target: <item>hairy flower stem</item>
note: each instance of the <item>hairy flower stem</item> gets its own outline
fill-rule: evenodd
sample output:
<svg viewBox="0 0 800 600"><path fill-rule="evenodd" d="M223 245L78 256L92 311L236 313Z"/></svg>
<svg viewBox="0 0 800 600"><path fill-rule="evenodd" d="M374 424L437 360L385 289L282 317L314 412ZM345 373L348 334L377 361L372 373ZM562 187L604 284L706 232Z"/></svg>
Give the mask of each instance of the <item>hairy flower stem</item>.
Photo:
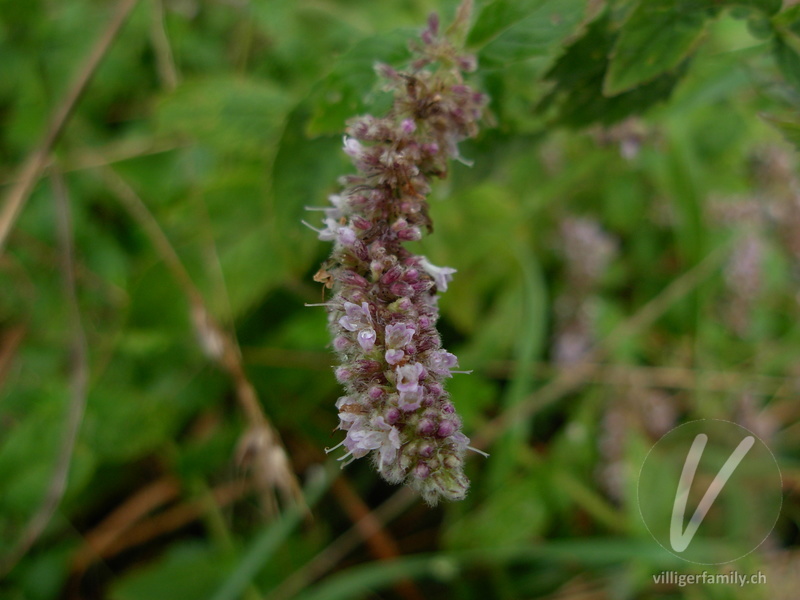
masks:
<svg viewBox="0 0 800 600"><path fill-rule="evenodd" d="M409 71L398 71L387 65L377 64L376 69L394 95L393 107L385 117L366 115L349 121L343 147L359 173L342 177L343 192L330 197L331 207L324 209L324 229L318 229L319 239L334 242L333 253L315 279L326 282L333 290L333 298L325 304L339 362L335 375L347 392L338 401L340 428L346 432L342 459L348 462L371 454L381 475L392 483L407 482L432 505L442 497L452 500L464 499L469 483L463 472L463 455L469 443L443 384L457 366L457 357L443 349L437 328L437 293L445 291L455 269L433 265L426 257L414 255L403 245L432 230L426 199L433 178L446 176L448 158L459 158L457 142L475 135L486 97L465 85L462 72L475 70L475 58L459 54L453 44L440 34L435 14L412 47L415 57ZM461 10L458 18L464 23L467 14Z"/></svg>

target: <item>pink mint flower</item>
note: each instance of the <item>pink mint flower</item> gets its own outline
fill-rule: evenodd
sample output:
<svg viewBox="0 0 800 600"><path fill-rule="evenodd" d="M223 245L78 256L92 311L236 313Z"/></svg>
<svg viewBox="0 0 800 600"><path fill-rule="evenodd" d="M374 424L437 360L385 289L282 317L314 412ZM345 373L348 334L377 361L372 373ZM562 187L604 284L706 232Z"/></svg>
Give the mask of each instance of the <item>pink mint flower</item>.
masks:
<svg viewBox="0 0 800 600"><path fill-rule="evenodd" d="M368 302L362 302L360 306L350 302L344 302L345 315L339 319L339 324L345 329L352 332L372 325L372 320L370 314Z"/></svg>
<svg viewBox="0 0 800 600"><path fill-rule="evenodd" d="M358 342L361 347L364 351L369 352L374 347L376 338L376 333L374 329L370 327L359 331L357 336Z"/></svg>
<svg viewBox="0 0 800 600"><path fill-rule="evenodd" d="M386 362L390 365L395 365L402 361L405 355L404 350L394 349L388 349L385 354L385 358Z"/></svg>
<svg viewBox="0 0 800 600"><path fill-rule="evenodd" d="M380 475L392 483L406 482L432 505L442 498L456 501L465 497L469 483L463 472L463 458L469 443L444 385L458 363L456 356L443 349L435 324L438 318L437 294L446 291L456 269L433 265L426 257L413 254L405 245L432 229L425 196L429 193L434 178L445 176L450 159L460 160L458 142L475 135L487 98L466 85L462 71L475 70L475 58L461 54L441 33L437 17L430 18L408 72L385 65L376 65L376 71L384 80L386 90L394 93L394 105L385 117L366 115L350 120L342 146L358 173L341 177L342 191L329 197L330 206L323 208L323 229L313 228L321 240L334 242L331 256L315 279L328 283L333 295L324 305L329 313L329 325L339 362L334 374L346 391L336 404L344 440L333 449L344 447L343 464L370 455Z"/></svg>
<svg viewBox="0 0 800 600"><path fill-rule="evenodd" d="M398 324L388 325L385 330L386 344L388 348L397 349L404 347L410 343L416 330L412 327L404 323L396 323Z"/></svg>
<svg viewBox="0 0 800 600"><path fill-rule="evenodd" d="M456 356L444 350L437 350L429 354L429 369L441 377L452 377L452 369L458 365L458 360Z"/></svg>
<svg viewBox="0 0 800 600"><path fill-rule="evenodd" d="M414 363L397 367L396 372L396 388L401 392L416 392L419 387L419 380L425 370L422 364L418 363Z"/></svg>

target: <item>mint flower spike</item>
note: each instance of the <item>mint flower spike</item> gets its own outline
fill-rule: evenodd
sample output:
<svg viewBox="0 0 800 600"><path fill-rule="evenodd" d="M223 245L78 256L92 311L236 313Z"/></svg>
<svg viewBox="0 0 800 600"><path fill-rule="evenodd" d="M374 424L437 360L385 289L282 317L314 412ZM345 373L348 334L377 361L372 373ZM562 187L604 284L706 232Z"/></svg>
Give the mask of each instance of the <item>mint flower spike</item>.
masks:
<svg viewBox="0 0 800 600"><path fill-rule="evenodd" d="M450 42L439 34L439 19L433 16L417 42L411 44L414 57L410 71L398 71L387 65L376 65L376 71L394 95L393 107L385 117L365 115L349 121L342 145L358 173L340 178L344 189L329 199L332 206L320 209L324 214L322 229L311 226L321 240L333 242L333 253L314 278L332 289L332 298L325 303L339 364L334 373L347 392L336 404L344 440L326 452L342 449L343 466L369 454L380 474L391 483L406 482L433 506L440 499L463 500L470 484L463 471L464 451L471 449L443 383L457 372L458 358L441 347L441 337L436 329L438 293L446 291L456 269L436 266L424 256L415 255L403 245L432 230L426 199L433 177L446 177L449 159L459 159L458 142L475 135L487 98L464 83L463 72L475 70L475 58L460 54ZM468 19L463 8L458 13L462 30Z"/></svg>

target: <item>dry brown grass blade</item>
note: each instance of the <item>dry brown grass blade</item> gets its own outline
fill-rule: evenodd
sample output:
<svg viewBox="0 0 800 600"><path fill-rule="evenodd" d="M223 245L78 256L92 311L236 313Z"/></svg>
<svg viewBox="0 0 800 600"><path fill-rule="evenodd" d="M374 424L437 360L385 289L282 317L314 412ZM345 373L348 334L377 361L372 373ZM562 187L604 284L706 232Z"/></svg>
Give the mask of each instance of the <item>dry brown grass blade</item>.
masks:
<svg viewBox="0 0 800 600"><path fill-rule="evenodd" d="M700 389L713 392L740 392L744 388L757 395L779 397L795 397L800 378L796 377L782 377L735 371L723 371L701 370L683 367L662 367L586 362L586 367L590 372L585 383L622 387L649 388L664 388L680 390L696 390ZM575 365L559 365L539 363L532 367L536 375L543 378L560 378L568 371L573 369ZM491 364L487 369L488 375L506 377L515 371L515 363L503 361Z"/></svg>
<svg viewBox="0 0 800 600"><path fill-rule="evenodd" d="M172 477L164 477L147 485L134 494L118 507L84 537L84 545L73 554L72 569L74 573L80 574L84 571L97 559L108 556L108 549L120 538L138 522L149 513L176 498L180 492L180 487L178 481Z"/></svg>
<svg viewBox="0 0 800 600"><path fill-rule="evenodd" d="M284 446L278 434L263 411L255 389L249 380L242 364L241 353L235 338L221 327L207 309L204 299L160 225L144 203L130 186L110 168L105 168L103 173L108 186L128 212L142 228L164 262L186 298L191 318L200 345L206 356L226 372L233 383L238 403L248 422L248 429L243 436L238 457L252 470L262 496L262 502L267 513L274 514L278 506L276 494L280 494L284 503L294 503L301 507L310 515L303 498L300 486L292 469Z"/></svg>
<svg viewBox="0 0 800 600"><path fill-rule="evenodd" d="M611 597L608 588L608 583L601 579L590 579L585 575L581 575L568 581L559 589L555 592L542 598L542 600L607 600Z"/></svg>
<svg viewBox="0 0 800 600"><path fill-rule="evenodd" d="M312 582L317 580L336 567L345 556L380 529L400 515L419 498L409 487L402 487L379 506L360 519L350 528L286 579L266 597L270 600L287 600L294 597Z"/></svg>
<svg viewBox="0 0 800 600"><path fill-rule="evenodd" d="M630 364L597 363L585 362L587 368L590 372L585 383L618 387L665 388L680 390L704 390L714 392L740 392L743 388L756 395L777 398L795 398L800 387L800 376L783 377L738 371L705 370L671 366L661 367ZM329 372L335 363L330 352L300 350L258 346L242 348L245 363L280 368L289 368ZM476 365L473 370L493 378L507 378L518 370L515 361L491 361L484 367ZM539 379L563 378L567 371L574 369L574 365L559 365L551 363L540 362L531 364L530 371Z"/></svg>
<svg viewBox="0 0 800 600"><path fill-rule="evenodd" d="M86 536L85 544L75 553L72 564L72 580L79 580L87 569L97 561L110 559L122 552L177 530L200 518L208 510L205 499L196 499L174 505L148 517L148 514L163 506L178 496L180 489L177 481L167 476L145 487L120 506ZM217 507L224 507L240 499L253 490L252 486L241 480L223 484L211 491L211 498Z"/></svg>
<svg viewBox="0 0 800 600"><path fill-rule="evenodd" d="M14 357L18 348L25 336L27 328L23 325L16 325L4 331L0 337L0 390L11 365Z"/></svg>
<svg viewBox="0 0 800 600"><path fill-rule="evenodd" d="M169 508L137 523L135 527L129 529L102 550L100 558L110 558L130 548L138 546L164 535L175 531L199 519L208 510L205 499L195 499ZM224 507L242 498L253 490L253 486L242 480L238 480L221 485L211 491L212 498L217 507Z"/></svg>
<svg viewBox="0 0 800 600"><path fill-rule="evenodd" d="M345 478L339 477L332 482L331 490L351 520L358 529L363 539L376 559L383 560L390 560L398 557L402 554L395 541L355 491ZM398 595L409 600L423 600L423 595L411 579L397 581L394 587Z"/></svg>
<svg viewBox="0 0 800 600"><path fill-rule="evenodd" d="M19 540L7 555L0 560L0 575L9 572L41 536L59 505L66 490L73 450L83 418L86 401L89 375L88 352L86 339L81 320L77 296L74 257L72 220L66 186L61 173L54 171L52 176L58 239L61 258L61 269L65 299L68 311L70 335L70 393L63 434L52 475L42 502L26 525Z"/></svg>
<svg viewBox="0 0 800 600"><path fill-rule="evenodd" d="M9 234L42 171L47 166L52 149L62 133L74 110L100 64L115 40L119 32L138 0L120 0L110 20L79 69L66 95L54 111L44 137L36 148L29 155L21 167L16 182L7 194L0 213L0 255L2 253Z"/></svg>
<svg viewBox="0 0 800 600"><path fill-rule="evenodd" d="M185 147L185 143L168 140L141 139L137 140L124 139L120 141L114 141L104 146L99 147L89 154L84 154L80 152L70 153L59 159L59 167L61 172L65 174L111 165L132 159L146 157L181 149ZM17 183L19 174L11 171L0 170L0 186L5 186Z"/></svg>
<svg viewBox="0 0 800 600"><path fill-rule="evenodd" d="M151 0L151 40L156 58L156 63L159 77L164 88L170 91L174 90L178 85L180 78L175 62L164 19L164 7L163 0Z"/></svg>

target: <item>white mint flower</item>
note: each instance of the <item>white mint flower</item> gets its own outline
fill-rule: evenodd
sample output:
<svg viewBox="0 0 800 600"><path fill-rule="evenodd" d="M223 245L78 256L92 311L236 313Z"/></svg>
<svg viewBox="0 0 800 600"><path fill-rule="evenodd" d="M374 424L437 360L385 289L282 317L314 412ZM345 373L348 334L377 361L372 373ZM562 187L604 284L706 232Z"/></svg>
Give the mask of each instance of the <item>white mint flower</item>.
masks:
<svg viewBox="0 0 800 600"><path fill-rule="evenodd" d="M457 273L456 269L448 267L438 267L434 265L424 256L421 256L420 265L428 274L432 276L439 291L443 292L447 290L448 284L452 279L452 274Z"/></svg>

